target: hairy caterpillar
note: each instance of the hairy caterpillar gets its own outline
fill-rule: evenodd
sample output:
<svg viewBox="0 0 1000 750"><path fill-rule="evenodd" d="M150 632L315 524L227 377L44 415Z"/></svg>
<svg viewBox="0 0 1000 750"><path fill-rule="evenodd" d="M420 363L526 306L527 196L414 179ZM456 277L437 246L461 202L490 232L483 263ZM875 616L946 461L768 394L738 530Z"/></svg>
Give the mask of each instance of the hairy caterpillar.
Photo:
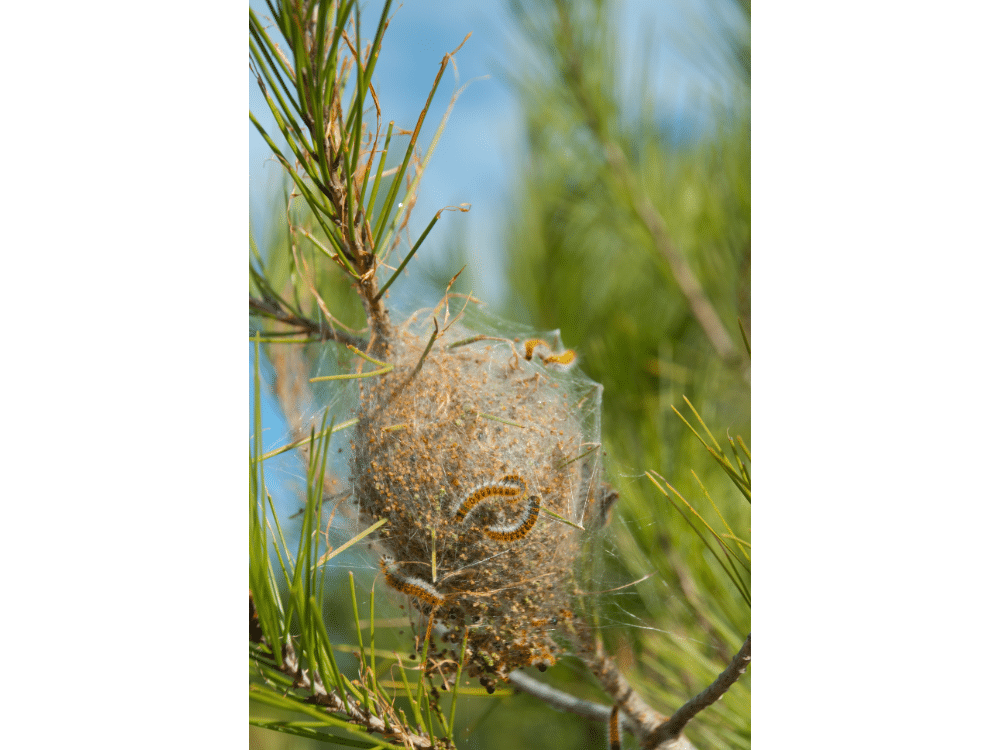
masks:
<svg viewBox="0 0 1000 750"><path fill-rule="evenodd" d="M547 365L551 364L555 364L568 366L574 362L576 356L574 350L567 350L559 354L551 354L548 356L541 356L542 362ZM524 342L525 350L525 359L531 360L536 348L541 347L545 349L550 349L549 345L542 339L529 339Z"/></svg>
<svg viewBox="0 0 1000 750"><path fill-rule="evenodd" d="M407 595L421 600L435 606L439 606L444 603L444 598L433 585L422 579L412 576L403 575L398 572L398 564L391 556L385 555L380 558L380 566L387 583L393 588Z"/></svg>
<svg viewBox="0 0 1000 750"><path fill-rule="evenodd" d="M507 498L512 501L521 496L527 487L521 477L515 474L503 476L498 483L485 484L473 489L456 509L454 514L457 521L463 522L470 511L483 501L493 497Z"/></svg>
<svg viewBox="0 0 1000 750"><path fill-rule="evenodd" d="M514 522L510 524L500 524L488 525L483 528L483 533L490 538L499 541L514 541L524 538L531 530L537 521L539 512L540 500L538 496L532 495L527 500L527 506L521 516Z"/></svg>
<svg viewBox="0 0 1000 750"><path fill-rule="evenodd" d="M621 745L619 723L619 707L617 703L612 708L609 719L609 750L621 750Z"/></svg>

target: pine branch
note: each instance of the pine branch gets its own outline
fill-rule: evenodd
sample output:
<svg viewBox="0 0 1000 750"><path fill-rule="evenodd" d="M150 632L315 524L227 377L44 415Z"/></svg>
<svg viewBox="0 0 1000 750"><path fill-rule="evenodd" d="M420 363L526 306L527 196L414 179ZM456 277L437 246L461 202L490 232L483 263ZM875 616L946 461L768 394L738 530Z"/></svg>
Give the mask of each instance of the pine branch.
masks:
<svg viewBox="0 0 1000 750"><path fill-rule="evenodd" d="M509 677L512 684L519 690L546 703L557 710L568 712L587 718L607 722L611 713L611 707L571 695L540 681L521 671L514 671ZM624 723L627 730L634 734L637 728L632 720L626 715Z"/></svg>
<svg viewBox="0 0 1000 750"><path fill-rule="evenodd" d="M699 712L719 700L744 672L750 661L751 637L748 633L747 639L727 667L707 689L687 702L666 721L652 733L644 747L660 747L662 743L668 742L678 737L686 724Z"/></svg>
<svg viewBox="0 0 1000 750"><path fill-rule="evenodd" d="M318 676L305 669L300 668L297 656L293 648L287 644L282 650L282 658L280 662L274 659L273 649L262 639L263 644L269 651L271 666L292 678L292 688L305 689L310 692L305 701L327 709L370 731L401 742L407 747L430 748L434 745L429 737L411 732L400 726L390 726L387 722L361 707L358 702L349 699L345 702L337 693L327 690Z"/></svg>
<svg viewBox="0 0 1000 750"><path fill-rule="evenodd" d="M346 345L350 345L360 349L366 346L366 342L359 337L332 328L324 321L319 322L305 318L294 313L284 311L273 301L266 299L260 299L249 296L249 308L270 318L289 325L303 332L319 336L322 341L331 340Z"/></svg>

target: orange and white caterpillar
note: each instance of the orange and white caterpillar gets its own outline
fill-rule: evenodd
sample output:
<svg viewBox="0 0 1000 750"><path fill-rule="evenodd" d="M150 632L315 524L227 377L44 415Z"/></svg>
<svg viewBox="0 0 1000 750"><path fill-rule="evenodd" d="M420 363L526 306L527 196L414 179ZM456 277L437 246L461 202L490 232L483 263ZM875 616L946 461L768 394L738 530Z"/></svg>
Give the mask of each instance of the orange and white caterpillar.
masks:
<svg viewBox="0 0 1000 750"><path fill-rule="evenodd" d="M491 524L483 527L483 533L488 537L494 540L509 542L523 539L531 530L537 521L540 507L540 497L533 495L528 498L525 510L517 520L508 524Z"/></svg>
<svg viewBox="0 0 1000 750"><path fill-rule="evenodd" d="M454 512L455 519L462 523L471 511L480 503L493 497L504 498L512 502L521 496L526 489L526 485L522 478L515 474L510 474L503 477L496 483L483 484L473 489L458 506Z"/></svg>
<svg viewBox="0 0 1000 750"><path fill-rule="evenodd" d="M534 349L540 345L547 346L543 340L539 339L529 339L525 341L525 359L530 360L532 359Z"/></svg>
<svg viewBox="0 0 1000 750"><path fill-rule="evenodd" d="M543 363L547 365L552 364L556 364L568 366L575 361L575 354L574 350L567 350L559 354L554 354L547 357L543 357Z"/></svg>
<svg viewBox="0 0 1000 750"><path fill-rule="evenodd" d="M621 744L619 722L619 707L617 703L611 709L609 720L609 750L621 750Z"/></svg>
<svg viewBox="0 0 1000 750"><path fill-rule="evenodd" d="M547 356L541 356L542 362L547 365L551 364L555 364L567 366L572 364L575 360L575 352L572 350L567 350L559 354L553 354L551 353ZM525 341L525 359L531 360L536 348L541 347L551 352L549 345L543 339L529 339Z"/></svg>
<svg viewBox="0 0 1000 750"><path fill-rule="evenodd" d="M419 599L435 607L444 603L444 596L431 584L425 580L412 576L404 575L398 572L399 565L390 555L383 555L380 559L380 566L387 583L393 588L411 597Z"/></svg>

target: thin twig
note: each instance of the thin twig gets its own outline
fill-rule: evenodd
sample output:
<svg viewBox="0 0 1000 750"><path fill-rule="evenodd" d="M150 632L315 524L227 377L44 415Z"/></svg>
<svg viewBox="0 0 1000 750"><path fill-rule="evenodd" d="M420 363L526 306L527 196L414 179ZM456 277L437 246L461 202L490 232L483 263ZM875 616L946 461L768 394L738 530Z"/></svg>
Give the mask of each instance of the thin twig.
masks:
<svg viewBox="0 0 1000 750"><path fill-rule="evenodd" d="M571 634L576 643L577 654L599 682L607 695L621 708L622 720L627 730L642 741L668 718L651 708L634 690L618 669L616 664L605 654L602 644L598 641L590 625L580 618L575 618L571 627ZM610 710L604 720L610 715Z"/></svg>
<svg viewBox="0 0 1000 750"><path fill-rule="evenodd" d="M621 707L627 725L635 728L634 734L642 741L664 722L667 718L649 706L635 691L618 669L617 665L603 652L603 648L598 644L591 654L584 654L584 660L609 696Z"/></svg>
<svg viewBox="0 0 1000 750"><path fill-rule="evenodd" d="M613 684L614 690L620 697L616 702L620 709L619 718L624 729L638 738L643 746L660 750L694 750L690 742L683 736L674 736L657 740L655 744L651 744L654 732L668 720L651 709L639 698L621 675L611 660L602 656L601 668L605 678L595 670L595 674L605 687L607 692L612 693L608 686ZM518 690L541 700L557 710L568 712L587 718L607 723L611 715L611 707L576 697L548 685L520 671L509 674L509 680ZM657 726L657 719L661 720Z"/></svg>
<svg viewBox="0 0 1000 750"><path fill-rule="evenodd" d="M511 426L523 429L525 429L524 425L489 414L478 412L478 416L488 420L499 422Z"/></svg>
<svg viewBox="0 0 1000 750"><path fill-rule="evenodd" d="M750 661L751 637L749 633L743 645L726 668L708 688L687 702L649 736L646 746L653 747L678 737L686 724L699 712L719 700L744 672Z"/></svg>
<svg viewBox="0 0 1000 750"><path fill-rule="evenodd" d="M434 330L417 364L402 383L391 393L384 406L388 406L388 404L393 402L398 395L414 380L421 370L426 359L435 341L439 335L438 321L434 317Z"/></svg>
<svg viewBox="0 0 1000 750"><path fill-rule="evenodd" d="M321 340L332 340L345 345L352 345L359 348L366 346L366 341L359 337L335 329L328 325L325 321L317 322L283 310L279 306L267 299L260 299L249 296L249 308L278 321L319 336Z"/></svg>
<svg viewBox="0 0 1000 750"><path fill-rule="evenodd" d="M610 717L611 707L587 700L568 694L536 679L521 671L515 671L509 674L509 680L518 690L541 700L557 710L567 712L606 723ZM627 716L623 716L623 721L628 731L634 733L636 727Z"/></svg>

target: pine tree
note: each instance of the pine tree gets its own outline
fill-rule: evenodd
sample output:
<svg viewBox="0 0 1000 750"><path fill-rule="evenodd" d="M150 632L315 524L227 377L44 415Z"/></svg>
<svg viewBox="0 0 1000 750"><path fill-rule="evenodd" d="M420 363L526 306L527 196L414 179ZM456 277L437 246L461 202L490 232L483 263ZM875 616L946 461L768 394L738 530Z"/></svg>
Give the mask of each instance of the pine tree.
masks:
<svg viewBox="0 0 1000 750"><path fill-rule="evenodd" d="M461 263L441 283L441 305L408 319L387 308L385 295L440 218L440 211L409 248L406 231L426 159L419 147L426 112L404 131L374 108L371 83L392 4L387 1L370 44L360 38L360 9L355 2L268 3L272 24L250 11L251 63L278 129L250 117L290 176L274 233L262 253L251 240L250 309L256 380L250 480L251 698L282 713L266 719L253 707L254 724L324 742L462 747L469 715L464 693L525 694L502 705L505 737L482 737L483 747L512 747L512 738L543 722L550 747L582 747L611 723L652 747L749 747L749 674L737 679L749 661L749 4L719 33L698 38L728 74L732 93L716 110L712 134L690 142L661 123L647 82L628 85L618 63L614 5L598 2L513 3L524 39L535 52L509 70L527 116L528 156L521 168L507 226L514 306L528 312L536 333L491 318L472 323L475 304L454 280ZM305 468L303 514L293 522L278 516L264 474L264 464L299 456ZM271 393L288 420L291 440L265 453L260 402ZM400 627L375 604L403 599L413 625ZM544 684L520 667L555 665ZM573 351L538 330L559 327ZM428 98L429 105L454 50L445 56ZM518 412L532 382L533 410ZM457 559L470 554L479 581Z"/></svg>

